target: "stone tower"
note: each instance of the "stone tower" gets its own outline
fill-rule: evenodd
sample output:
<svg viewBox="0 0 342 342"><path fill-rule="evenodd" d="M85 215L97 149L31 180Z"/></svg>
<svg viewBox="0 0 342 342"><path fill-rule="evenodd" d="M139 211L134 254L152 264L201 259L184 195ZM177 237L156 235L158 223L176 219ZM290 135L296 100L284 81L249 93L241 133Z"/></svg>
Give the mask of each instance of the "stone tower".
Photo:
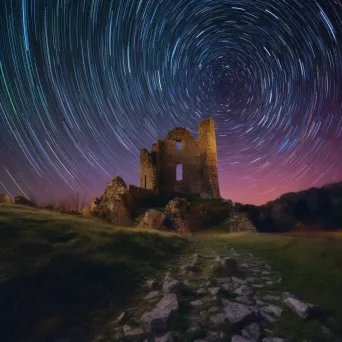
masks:
<svg viewBox="0 0 342 342"><path fill-rule="evenodd" d="M198 139L195 139L187 129L180 127L175 128L169 132L164 140L160 140L155 144L153 144L150 152L145 149L140 149L140 187L151 190L156 193L161 195L166 194L187 194L198 195L204 198L220 198L218 179L216 138L214 120L211 118L200 122L198 129Z"/></svg>
<svg viewBox="0 0 342 342"><path fill-rule="evenodd" d="M198 132L199 139L198 139L201 152L202 178L202 197L206 196L206 195L210 198L220 198L219 184L218 181L217 158L217 154L216 137L215 130L214 121L211 117L209 120L205 120L200 122Z"/></svg>

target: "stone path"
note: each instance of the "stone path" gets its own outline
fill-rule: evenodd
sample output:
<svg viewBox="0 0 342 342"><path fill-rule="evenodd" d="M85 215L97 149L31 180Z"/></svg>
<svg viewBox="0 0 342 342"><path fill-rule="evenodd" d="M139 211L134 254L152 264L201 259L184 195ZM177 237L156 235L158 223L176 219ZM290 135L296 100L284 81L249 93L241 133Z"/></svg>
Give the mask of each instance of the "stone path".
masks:
<svg viewBox="0 0 342 342"><path fill-rule="evenodd" d="M171 265L167 274L163 273L157 274L155 279L147 280L142 289L141 297L137 305L123 312L118 319L110 324L103 335L96 337L93 342L131 341L142 342L212 342L217 341L246 342L279 342L290 341L287 331L279 331L279 327L274 330L280 320L287 316L291 320L293 316L305 325L308 318L316 315L320 312L319 308L298 298L292 294L280 291L281 275L272 269L269 264L250 253L237 251L232 248L223 255L217 255L214 250L209 253L185 255L180 258L178 263ZM320 326L321 331L324 341L339 341L326 327Z"/></svg>

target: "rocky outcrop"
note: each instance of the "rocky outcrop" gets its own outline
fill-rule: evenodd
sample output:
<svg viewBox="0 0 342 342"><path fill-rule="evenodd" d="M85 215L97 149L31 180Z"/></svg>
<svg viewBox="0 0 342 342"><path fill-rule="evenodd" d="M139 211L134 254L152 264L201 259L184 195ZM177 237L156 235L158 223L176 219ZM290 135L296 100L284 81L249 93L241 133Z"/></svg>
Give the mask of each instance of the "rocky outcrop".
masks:
<svg viewBox="0 0 342 342"><path fill-rule="evenodd" d="M138 228L147 229L155 229L159 230L163 228L163 226L166 215L162 212L156 210L150 209L152 210L147 211L144 216L141 222L139 223Z"/></svg>
<svg viewBox="0 0 342 342"><path fill-rule="evenodd" d="M221 225L225 230L232 233L239 232L257 232L256 228L253 224L249 219L247 214L243 213L239 213L233 212L230 215Z"/></svg>
<svg viewBox="0 0 342 342"><path fill-rule="evenodd" d="M190 203L183 198L176 197L176 198L170 201L165 208L164 212L166 216L164 223L164 227L169 230L173 230L181 233L191 231L191 207Z"/></svg>
<svg viewBox="0 0 342 342"><path fill-rule="evenodd" d="M4 194L0 194L0 204L14 204L14 201L12 197L6 193L2 193Z"/></svg>

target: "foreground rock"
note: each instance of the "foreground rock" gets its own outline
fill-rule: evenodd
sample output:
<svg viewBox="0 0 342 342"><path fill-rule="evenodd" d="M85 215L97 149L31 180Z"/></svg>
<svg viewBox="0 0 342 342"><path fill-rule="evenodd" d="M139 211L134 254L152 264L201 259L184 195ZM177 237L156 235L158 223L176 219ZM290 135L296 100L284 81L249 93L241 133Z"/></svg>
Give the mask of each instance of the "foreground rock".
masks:
<svg viewBox="0 0 342 342"><path fill-rule="evenodd" d="M167 294L161 299L153 310L144 314L141 318L145 325L147 330L154 333L159 334L163 333L167 331L168 325L172 315L179 309L179 305L177 295L174 293Z"/></svg>
<svg viewBox="0 0 342 342"><path fill-rule="evenodd" d="M144 216L141 222L139 223L138 228L147 229L155 229L159 230L163 228L163 224L166 217L164 213L156 210L150 209L152 210L147 211Z"/></svg>
<svg viewBox="0 0 342 342"><path fill-rule="evenodd" d="M287 294L284 294L285 299L283 301L290 309L302 318L305 319L309 317L314 315L317 312L318 308L312 304L302 301L298 299L293 295L289 294L285 293Z"/></svg>

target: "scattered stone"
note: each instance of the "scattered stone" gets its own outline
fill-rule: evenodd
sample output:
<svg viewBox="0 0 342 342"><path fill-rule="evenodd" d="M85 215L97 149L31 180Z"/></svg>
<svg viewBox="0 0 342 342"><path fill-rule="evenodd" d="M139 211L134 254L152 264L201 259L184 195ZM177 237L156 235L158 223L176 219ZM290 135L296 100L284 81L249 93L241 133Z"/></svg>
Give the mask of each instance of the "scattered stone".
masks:
<svg viewBox="0 0 342 342"><path fill-rule="evenodd" d="M238 302L242 303L246 305L252 305L254 304L254 300L253 302L249 297L245 296L237 296L239 297L235 297L234 300Z"/></svg>
<svg viewBox="0 0 342 342"><path fill-rule="evenodd" d="M305 319L312 315L317 308L313 305L309 303L307 303L295 298L288 297L288 298L283 301L290 309L302 318Z"/></svg>
<svg viewBox="0 0 342 342"><path fill-rule="evenodd" d="M160 292L158 291L154 291L150 292L144 299L147 300L153 299L158 297L160 294Z"/></svg>
<svg viewBox="0 0 342 342"><path fill-rule="evenodd" d="M233 284L231 283L224 283L226 284L222 284L221 286L224 291L228 292L232 290L233 288Z"/></svg>
<svg viewBox="0 0 342 342"><path fill-rule="evenodd" d="M244 321L256 319L258 315L258 310L256 309L243 304L233 302L229 302L224 308L225 316L231 324L240 323Z"/></svg>
<svg viewBox="0 0 342 342"><path fill-rule="evenodd" d="M146 287L152 290L154 290L158 287L158 283L153 279L150 279L146 281L145 286Z"/></svg>
<svg viewBox="0 0 342 342"><path fill-rule="evenodd" d="M243 265L242 263L240 267L243 268L247 268L245 269L249 268L249 265L247 263L243 263Z"/></svg>
<svg viewBox="0 0 342 342"><path fill-rule="evenodd" d="M213 287L217 285L217 280L215 279L210 279L204 283L199 286L201 287L205 287L205 288L209 287Z"/></svg>
<svg viewBox="0 0 342 342"><path fill-rule="evenodd" d="M208 313L214 313L219 311L220 309L220 308L216 306L213 306L208 309Z"/></svg>
<svg viewBox="0 0 342 342"><path fill-rule="evenodd" d="M146 325L148 330L157 333L162 333L167 330L168 324L172 314L176 312L179 308L178 300L177 295L173 293L169 293L161 299L153 310L144 314L141 319Z"/></svg>
<svg viewBox="0 0 342 342"><path fill-rule="evenodd" d="M208 292L214 296L219 296L222 292L222 288L220 287L210 287L209 289L208 287Z"/></svg>
<svg viewBox="0 0 342 342"><path fill-rule="evenodd" d="M261 273L262 275L266 275L266 276L270 275L270 272L268 271L262 271Z"/></svg>
<svg viewBox="0 0 342 342"><path fill-rule="evenodd" d="M259 312L262 318L266 321L270 323L272 323L276 322L276 319L272 316L262 310L259 311Z"/></svg>
<svg viewBox="0 0 342 342"><path fill-rule="evenodd" d="M272 268L269 264L265 264L264 267L268 270L272 270Z"/></svg>
<svg viewBox="0 0 342 342"><path fill-rule="evenodd" d="M199 269L194 265L185 265L181 266L181 272L195 272Z"/></svg>
<svg viewBox="0 0 342 342"><path fill-rule="evenodd" d="M232 342L254 342L251 340L246 338L239 335L233 335L231 341Z"/></svg>
<svg viewBox="0 0 342 342"><path fill-rule="evenodd" d="M243 285L247 284L247 281L243 279L233 276L232 278L231 276L232 281L239 284Z"/></svg>
<svg viewBox="0 0 342 342"><path fill-rule="evenodd" d="M205 288L201 288L199 289L195 292L199 295L203 295L207 293L206 289Z"/></svg>
<svg viewBox="0 0 342 342"><path fill-rule="evenodd" d="M265 295L263 298L264 301L279 301L282 299L278 296L270 295Z"/></svg>
<svg viewBox="0 0 342 342"><path fill-rule="evenodd" d="M218 325L226 323L226 315L223 313L219 313L210 317L210 320L213 324Z"/></svg>
<svg viewBox="0 0 342 342"><path fill-rule="evenodd" d="M155 342L174 342L176 341L175 336L173 332L169 332L164 335L160 337L155 337Z"/></svg>
<svg viewBox="0 0 342 342"><path fill-rule="evenodd" d="M273 304L262 308L263 311L267 313L271 313L279 317L281 317L282 313L283 313L284 309L276 305L273 305Z"/></svg>
<svg viewBox="0 0 342 342"><path fill-rule="evenodd" d="M272 281L267 281L266 284L269 285L273 285L275 283Z"/></svg>
<svg viewBox="0 0 342 342"><path fill-rule="evenodd" d="M245 280L249 283L256 283L260 282L259 278L254 277L250 277Z"/></svg>
<svg viewBox="0 0 342 342"><path fill-rule="evenodd" d="M125 310L124 312L122 312L119 316L116 321L117 324L121 324L123 321L127 319L129 315L128 314Z"/></svg>
<svg viewBox="0 0 342 342"><path fill-rule="evenodd" d="M250 286L246 285L242 285L242 286L238 288L238 289L234 291L234 293L240 296L252 296L254 292L252 288Z"/></svg>
<svg viewBox="0 0 342 342"><path fill-rule="evenodd" d="M242 335L246 338L252 341L257 341L260 339L262 332L260 326L256 323L254 322L250 324L244 327L244 328L241 332Z"/></svg>
<svg viewBox="0 0 342 342"><path fill-rule="evenodd" d="M262 338L262 342L288 342L288 340L286 339L275 337L267 337L263 339Z"/></svg>
<svg viewBox="0 0 342 342"><path fill-rule="evenodd" d="M195 301L191 301L190 304L191 306L196 307L202 306L204 304L202 300L193 300Z"/></svg>
<svg viewBox="0 0 342 342"><path fill-rule="evenodd" d="M175 293L180 294L183 290L184 292L185 285L181 282L178 280L173 278L168 275L166 275L163 283L162 289L165 295L166 294L171 293Z"/></svg>
<svg viewBox="0 0 342 342"><path fill-rule="evenodd" d="M230 277L225 277L221 278L216 278L216 283L215 285L212 286L215 286L216 284L221 284L230 283L232 282L232 278Z"/></svg>
<svg viewBox="0 0 342 342"><path fill-rule="evenodd" d="M144 331L140 328L132 327L127 325L126 324L123 328L125 336L130 337L137 339L142 339L144 335Z"/></svg>

